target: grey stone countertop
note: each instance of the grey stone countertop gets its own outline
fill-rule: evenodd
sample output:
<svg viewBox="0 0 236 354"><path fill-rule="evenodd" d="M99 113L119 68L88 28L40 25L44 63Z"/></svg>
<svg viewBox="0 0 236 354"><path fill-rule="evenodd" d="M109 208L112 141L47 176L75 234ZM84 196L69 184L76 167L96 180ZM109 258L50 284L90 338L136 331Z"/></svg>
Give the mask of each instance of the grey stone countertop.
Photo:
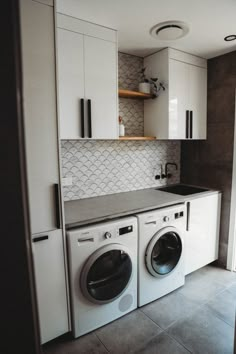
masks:
<svg viewBox="0 0 236 354"><path fill-rule="evenodd" d="M183 196L165 192L152 188L140 190L120 193L90 198L67 201L65 203L65 219L66 229L78 227L83 225L90 224L124 216L160 208L180 203L184 203L186 201L219 192L214 190L209 190L196 194L187 196Z"/></svg>

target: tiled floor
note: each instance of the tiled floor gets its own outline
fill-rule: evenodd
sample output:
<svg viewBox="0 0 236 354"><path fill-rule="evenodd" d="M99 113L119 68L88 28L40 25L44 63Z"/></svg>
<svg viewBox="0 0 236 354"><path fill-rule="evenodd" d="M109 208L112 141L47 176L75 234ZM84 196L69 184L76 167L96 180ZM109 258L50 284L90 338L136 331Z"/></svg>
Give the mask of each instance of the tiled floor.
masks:
<svg viewBox="0 0 236 354"><path fill-rule="evenodd" d="M172 293L133 312L87 335L75 340L65 337L44 346L44 354L87 354L118 353L177 354L199 353L204 354L233 354L234 327L236 303L236 274L211 266L207 266L187 276L185 286Z"/></svg>

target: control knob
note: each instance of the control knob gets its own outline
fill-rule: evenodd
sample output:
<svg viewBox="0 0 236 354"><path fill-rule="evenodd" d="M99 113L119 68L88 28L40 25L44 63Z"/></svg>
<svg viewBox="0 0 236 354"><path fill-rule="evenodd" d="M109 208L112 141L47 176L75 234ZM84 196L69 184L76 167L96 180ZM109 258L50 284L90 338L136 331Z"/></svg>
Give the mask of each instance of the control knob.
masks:
<svg viewBox="0 0 236 354"><path fill-rule="evenodd" d="M164 216L163 219L164 222L168 222L169 221L169 217L168 216Z"/></svg>
<svg viewBox="0 0 236 354"><path fill-rule="evenodd" d="M112 236L113 235L109 232L106 232L104 235L105 239L110 239Z"/></svg>

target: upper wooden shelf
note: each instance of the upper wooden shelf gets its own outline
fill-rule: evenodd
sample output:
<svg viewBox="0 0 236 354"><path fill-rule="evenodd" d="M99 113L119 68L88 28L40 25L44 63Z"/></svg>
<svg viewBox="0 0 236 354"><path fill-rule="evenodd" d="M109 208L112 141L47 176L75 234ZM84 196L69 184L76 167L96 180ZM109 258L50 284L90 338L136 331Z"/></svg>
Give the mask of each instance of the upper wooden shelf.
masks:
<svg viewBox="0 0 236 354"><path fill-rule="evenodd" d="M127 98L140 99L150 99L155 97L151 94L148 94L136 91L125 90L123 89L119 89L119 97Z"/></svg>
<svg viewBox="0 0 236 354"><path fill-rule="evenodd" d="M146 136L142 137L128 136L122 136L124 137L119 137L119 140L136 140L140 141L147 140L156 140L156 137L147 136L145 137Z"/></svg>

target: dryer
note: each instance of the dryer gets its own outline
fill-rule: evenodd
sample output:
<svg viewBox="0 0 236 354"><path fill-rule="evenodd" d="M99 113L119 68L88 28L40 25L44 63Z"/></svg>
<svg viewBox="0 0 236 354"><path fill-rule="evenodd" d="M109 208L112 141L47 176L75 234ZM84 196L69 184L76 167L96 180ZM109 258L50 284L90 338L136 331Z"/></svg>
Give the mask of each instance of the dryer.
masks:
<svg viewBox="0 0 236 354"><path fill-rule="evenodd" d="M186 219L185 204L182 204L164 208L154 211L138 214L139 241L138 274L138 306L142 306L163 296L183 285L185 280L184 271L184 236L186 228Z"/></svg>
<svg viewBox="0 0 236 354"><path fill-rule="evenodd" d="M80 336L89 332L114 320L137 308L137 220L134 216L117 220L67 231L70 288L71 298L72 328L74 337Z"/></svg>

